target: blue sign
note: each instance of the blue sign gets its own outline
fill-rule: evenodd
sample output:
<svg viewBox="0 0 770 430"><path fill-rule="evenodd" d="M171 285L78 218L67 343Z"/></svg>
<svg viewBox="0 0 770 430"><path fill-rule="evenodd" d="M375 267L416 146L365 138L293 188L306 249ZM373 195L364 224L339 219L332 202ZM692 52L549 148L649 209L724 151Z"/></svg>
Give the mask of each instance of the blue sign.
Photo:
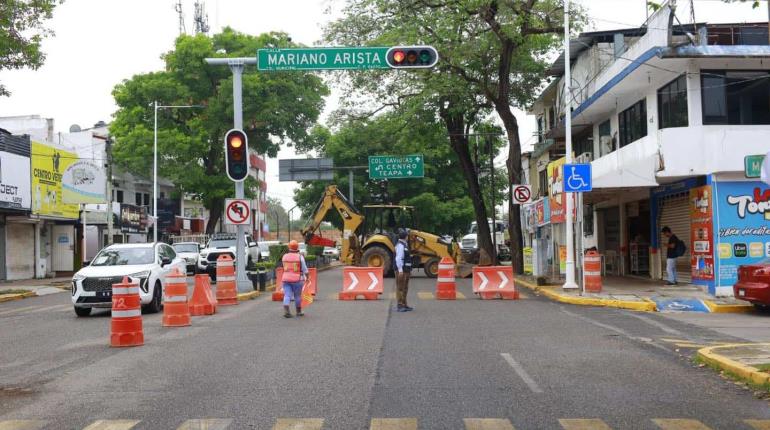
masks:
<svg viewBox="0 0 770 430"><path fill-rule="evenodd" d="M564 192L588 192L592 191L592 183L591 164L566 164L563 166L564 172Z"/></svg>
<svg viewBox="0 0 770 430"><path fill-rule="evenodd" d="M689 298L673 298L653 297L652 299L656 304L658 312L702 312L707 313L710 311L701 300Z"/></svg>

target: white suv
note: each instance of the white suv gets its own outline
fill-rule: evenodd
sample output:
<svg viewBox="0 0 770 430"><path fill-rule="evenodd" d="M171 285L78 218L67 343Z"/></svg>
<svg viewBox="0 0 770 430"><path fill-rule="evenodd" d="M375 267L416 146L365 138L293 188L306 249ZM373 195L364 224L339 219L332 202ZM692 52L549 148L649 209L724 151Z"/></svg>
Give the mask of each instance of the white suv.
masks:
<svg viewBox="0 0 770 430"><path fill-rule="evenodd" d="M201 273L208 273L212 280L216 282L216 263L219 256L225 254L234 259L237 253L236 248L237 244L236 239L237 235L230 233L216 233L211 238L204 249L200 251L198 262L198 271ZM261 261L260 249L256 243L249 234L243 236L244 246L244 251L246 259L246 267L248 268Z"/></svg>
<svg viewBox="0 0 770 430"><path fill-rule="evenodd" d="M147 244L117 244L106 247L97 254L88 266L81 269L73 276L71 291L75 313L79 316L88 316L93 308L110 308L112 300L112 285L122 281L125 276L139 282L141 303L147 312L159 312L162 308L162 294L166 276L173 271L181 270L183 274L186 269L185 261L177 256L173 248L165 243Z"/></svg>

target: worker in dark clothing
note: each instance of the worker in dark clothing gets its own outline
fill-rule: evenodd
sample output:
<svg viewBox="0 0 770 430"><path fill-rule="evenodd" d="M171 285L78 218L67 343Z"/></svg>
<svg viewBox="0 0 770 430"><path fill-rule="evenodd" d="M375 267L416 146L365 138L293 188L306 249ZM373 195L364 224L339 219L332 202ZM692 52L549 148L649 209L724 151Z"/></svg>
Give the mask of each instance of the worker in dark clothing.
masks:
<svg viewBox="0 0 770 430"><path fill-rule="evenodd" d="M677 258L684 254L684 244L671 230L668 226L665 226L661 229L663 234L668 240L666 252L666 261L667 281L666 285L677 285L677 281L676 262Z"/></svg>
<svg viewBox="0 0 770 430"><path fill-rule="evenodd" d="M412 265L412 261L407 240L408 235L405 230L400 230L398 236L398 241L396 245L395 265L396 275L397 299L397 312L403 312L412 311L414 308L407 306L407 300L408 286Z"/></svg>

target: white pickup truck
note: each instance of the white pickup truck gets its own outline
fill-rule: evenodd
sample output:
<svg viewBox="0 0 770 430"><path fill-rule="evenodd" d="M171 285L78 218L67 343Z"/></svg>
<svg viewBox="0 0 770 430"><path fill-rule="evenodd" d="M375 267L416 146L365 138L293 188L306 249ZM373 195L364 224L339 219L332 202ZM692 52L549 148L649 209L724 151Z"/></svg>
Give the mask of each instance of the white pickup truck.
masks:
<svg viewBox="0 0 770 430"><path fill-rule="evenodd" d="M460 242L460 246L464 261L469 262L474 262L478 261L478 253L479 249L478 242L478 229L476 221L471 223L468 234L465 235ZM505 241L505 232L507 229L506 221L500 220L494 222L489 218L489 224L490 232L494 234L493 243L496 239L498 259L504 260L510 258L510 250Z"/></svg>
<svg viewBox="0 0 770 430"><path fill-rule="evenodd" d="M222 254L226 254L235 260L236 252L236 234L226 233L219 233L213 235L207 244L205 248L200 251L198 262L198 269L200 273L208 273L214 281L216 273L216 261ZM249 268L254 263L261 261L259 248L250 235L244 235L244 256L246 260L246 267Z"/></svg>

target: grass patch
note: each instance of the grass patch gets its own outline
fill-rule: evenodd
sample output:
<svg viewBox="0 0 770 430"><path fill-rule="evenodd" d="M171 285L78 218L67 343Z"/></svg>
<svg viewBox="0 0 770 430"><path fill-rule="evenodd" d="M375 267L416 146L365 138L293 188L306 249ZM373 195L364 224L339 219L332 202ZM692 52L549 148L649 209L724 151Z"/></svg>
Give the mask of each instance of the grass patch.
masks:
<svg viewBox="0 0 770 430"><path fill-rule="evenodd" d="M759 370L763 372L770 373L770 363L765 363L761 364L752 366L755 367Z"/></svg>
<svg viewBox="0 0 770 430"><path fill-rule="evenodd" d="M705 366L713 370L735 382L739 382L745 385L755 391L761 391L766 393L770 393L770 383L757 384L752 381L744 379L744 378L726 369L722 369L716 365L709 362L696 354L692 359L695 364ZM770 371L770 363L763 365ZM765 371L756 366L752 366L764 371Z"/></svg>

